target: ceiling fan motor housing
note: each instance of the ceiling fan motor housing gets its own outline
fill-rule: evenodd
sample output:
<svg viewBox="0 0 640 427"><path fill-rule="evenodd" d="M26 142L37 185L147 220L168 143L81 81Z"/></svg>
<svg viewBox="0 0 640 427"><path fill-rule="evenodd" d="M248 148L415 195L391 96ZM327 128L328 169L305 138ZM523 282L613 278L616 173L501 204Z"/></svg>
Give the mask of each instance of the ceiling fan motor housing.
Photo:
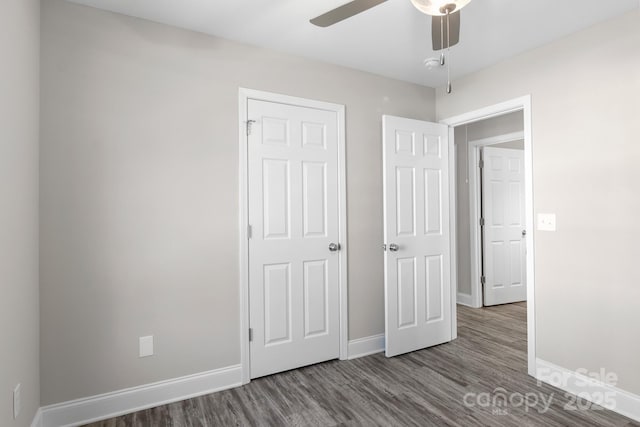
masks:
<svg viewBox="0 0 640 427"><path fill-rule="evenodd" d="M461 9L468 4L472 0L411 0L412 4L419 10L427 15L440 16L450 14Z"/></svg>

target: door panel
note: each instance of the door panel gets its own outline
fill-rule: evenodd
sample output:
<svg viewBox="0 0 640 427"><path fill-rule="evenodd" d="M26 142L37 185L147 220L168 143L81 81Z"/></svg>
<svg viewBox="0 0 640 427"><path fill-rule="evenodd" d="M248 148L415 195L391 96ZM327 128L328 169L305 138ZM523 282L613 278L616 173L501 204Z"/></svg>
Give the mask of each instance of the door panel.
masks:
<svg viewBox="0 0 640 427"><path fill-rule="evenodd" d="M326 188L326 163L322 162L303 162L303 213L304 237L326 237L326 229L327 215L325 201L327 197Z"/></svg>
<svg viewBox="0 0 640 427"><path fill-rule="evenodd" d="M429 322L442 320L444 309L443 305L444 301L443 296L445 292L444 287L444 280L442 267L443 263L443 255L437 255L433 256L425 256L426 280L426 321Z"/></svg>
<svg viewBox="0 0 640 427"><path fill-rule="evenodd" d="M265 159L263 162L263 199L264 239L289 238L290 198L289 161L283 160Z"/></svg>
<svg viewBox="0 0 640 427"><path fill-rule="evenodd" d="M383 116L384 185L385 261L385 299L386 353L388 357L446 342L451 340L451 304L450 255L448 157L448 128L442 125L390 116Z"/></svg>
<svg viewBox="0 0 640 427"><path fill-rule="evenodd" d="M424 169L425 195L425 205L424 209L425 215L425 234L433 234L438 235L442 233L441 226L442 203L441 192L441 171L434 169Z"/></svg>
<svg viewBox="0 0 640 427"><path fill-rule="evenodd" d="M335 112L264 101L248 100L248 118L254 121L248 140L249 223L252 230L249 242L249 292L250 326L253 331L253 338L250 344L251 377L254 378L339 357L340 340L339 315L339 253L329 251L329 243L339 243L338 160L338 120Z"/></svg>
<svg viewBox="0 0 640 427"><path fill-rule="evenodd" d="M325 260L319 261L308 261L304 262L304 310L305 338L315 335L324 334L328 333L328 316L326 311L328 307L327 300L328 294L327 271L327 264Z"/></svg>
<svg viewBox="0 0 640 427"><path fill-rule="evenodd" d="M482 205L485 224L483 228L484 256L484 305L487 306L522 301L526 301L526 286L525 273L526 257L523 231L525 230L524 199L524 152L520 150L485 147L482 151L485 166L482 170L483 185L482 194Z"/></svg>
<svg viewBox="0 0 640 427"><path fill-rule="evenodd" d="M396 194L396 208L397 212L396 219L396 225L397 235L402 236L415 236L415 169L408 167L398 167L396 170L396 183L397 187Z"/></svg>
<svg viewBox="0 0 640 427"><path fill-rule="evenodd" d="M265 324L265 345L271 345L282 342L289 342L291 338L291 314L290 297L291 293L290 284L290 264L280 264L276 265L264 265L264 302Z"/></svg>
<svg viewBox="0 0 640 427"><path fill-rule="evenodd" d="M397 259L398 305L398 327L402 328L410 326L415 326L416 321L417 301L416 265L415 258L404 258L402 259Z"/></svg>

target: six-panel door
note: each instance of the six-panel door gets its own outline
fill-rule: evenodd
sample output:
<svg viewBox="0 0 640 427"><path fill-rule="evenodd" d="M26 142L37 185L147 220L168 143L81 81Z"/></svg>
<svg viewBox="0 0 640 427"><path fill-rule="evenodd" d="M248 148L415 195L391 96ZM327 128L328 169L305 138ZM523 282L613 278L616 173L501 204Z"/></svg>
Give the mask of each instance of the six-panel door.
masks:
<svg viewBox="0 0 640 427"><path fill-rule="evenodd" d="M249 222L252 230L249 242L249 270L250 326L254 332L250 345L251 377L254 378L339 357L339 254L328 249L331 243L339 243L338 148L337 116L335 112L264 101L248 100L248 118L253 121L248 139L249 199Z"/></svg>
<svg viewBox="0 0 640 427"><path fill-rule="evenodd" d="M484 306L526 301L526 273L524 189L524 151L520 150L486 147L483 150L483 181L482 202L484 222L483 231L483 254L484 264L483 269L485 278L484 291Z"/></svg>
<svg viewBox="0 0 640 427"><path fill-rule="evenodd" d="M448 127L443 125L384 115L383 120L384 184L384 215L386 251L385 256L385 294L386 356L392 356L446 342L451 340L450 244L449 215L449 164Z"/></svg>

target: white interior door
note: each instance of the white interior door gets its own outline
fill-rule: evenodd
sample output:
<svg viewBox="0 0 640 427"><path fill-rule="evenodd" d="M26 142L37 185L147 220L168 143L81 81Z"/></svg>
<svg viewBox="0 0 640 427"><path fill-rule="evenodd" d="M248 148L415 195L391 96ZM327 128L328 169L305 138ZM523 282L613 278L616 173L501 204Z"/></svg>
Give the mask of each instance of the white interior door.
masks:
<svg viewBox="0 0 640 427"><path fill-rule="evenodd" d="M383 116L384 185L385 285L386 357L392 356L451 341L452 336L451 327L452 323L450 259L449 164L448 127L443 125L390 116Z"/></svg>
<svg viewBox="0 0 640 427"><path fill-rule="evenodd" d="M340 343L339 288L339 225L338 120L336 112L255 100L248 100L248 117L252 122L248 143L249 222L251 233L249 244L249 295L251 339L250 346L250 369L252 378L258 377L339 357Z"/></svg>
<svg viewBox="0 0 640 427"><path fill-rule="evenodd" d="M488 306L522 301L526 301L526 266L524 177L524 150L484 147L483 152L482 184L483 236L484 305Z"/></svg>

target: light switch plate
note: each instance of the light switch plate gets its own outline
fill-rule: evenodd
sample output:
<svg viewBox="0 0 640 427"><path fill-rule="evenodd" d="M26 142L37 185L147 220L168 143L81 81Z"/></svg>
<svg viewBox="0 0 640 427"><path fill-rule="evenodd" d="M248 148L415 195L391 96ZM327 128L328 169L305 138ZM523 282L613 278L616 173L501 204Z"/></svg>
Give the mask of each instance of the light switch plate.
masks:
<svg viewBox="0 0 640 427"><path fill-rule="evenodd" d="M540 231L556 231L556 214L550 213L539 213L538 216L537 229Z"/></svg>
<svg viewBox="0 0 640 427"><path fill-rule="evenodd" d="M144 336L139 338L139 357L146 357L154 355L154 345L153 336Z"/></svg>

